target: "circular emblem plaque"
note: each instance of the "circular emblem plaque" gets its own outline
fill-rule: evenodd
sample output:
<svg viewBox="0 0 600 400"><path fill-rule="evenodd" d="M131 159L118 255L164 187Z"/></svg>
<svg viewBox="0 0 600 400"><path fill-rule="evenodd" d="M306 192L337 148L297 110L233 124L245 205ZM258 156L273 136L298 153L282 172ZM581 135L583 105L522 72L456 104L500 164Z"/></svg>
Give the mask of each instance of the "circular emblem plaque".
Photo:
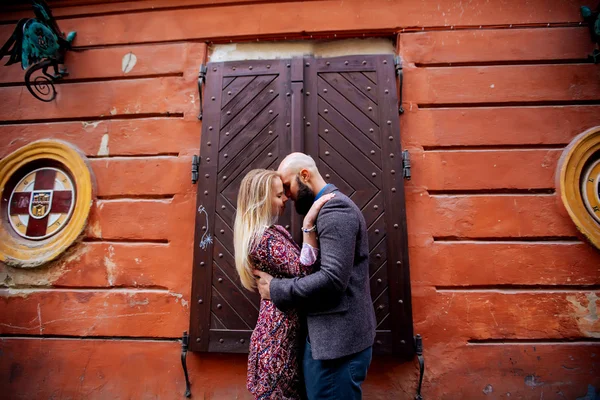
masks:
<svg viewBox="0 0 600 400"><path fill-rule="evenodd" d="M598 159L592 163L583 173L581 181L582 182L581 187L582 199L588 211L596 221L600 224L600 156Z"/></svg>
<svg viewBox="0 0 600 400"><path fill-rule="evenodd" d="M41 265L56 258L77 240L85 227L93 199L93 179L85 157L74 147L65 142L48 140L31 143L0 160L0 223L0 260L12 266L31 267Z"/></svg>
<svg viewBox="0 0 600 400"><path fill-rule="evenodd" d="M600 126L588 130L577 136L565 149L559 161L556 178L562 204L575 224L577 228L590 243L600 249Z"/></svg>
<svg viewBox="0 0 600 400"><path fill-rule="evenodd" d="M58 233L66 224L72 213L75 200L75 192L73 182L66 172L56 168L47 167L34 170L21 179L12 191L9 201L8 213L10 224L17 234L27 239L37 240L46 238Z"/></svg>

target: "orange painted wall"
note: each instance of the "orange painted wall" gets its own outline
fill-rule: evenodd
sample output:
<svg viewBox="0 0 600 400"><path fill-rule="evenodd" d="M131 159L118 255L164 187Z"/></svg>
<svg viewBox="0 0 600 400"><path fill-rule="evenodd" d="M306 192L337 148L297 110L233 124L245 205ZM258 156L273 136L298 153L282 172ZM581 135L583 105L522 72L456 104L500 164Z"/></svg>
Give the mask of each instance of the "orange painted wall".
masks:
<svg viewBox="0 0 600 400"><path fill-rule="evenodd" d="M182 398L184 385L177 339L188 328L196 184L190 182L191 156L198 153L201 125L198 119L197 69L206 56L205 41L381 34L396 38L404 66L403 114L400 118L403 148L410 150L414 177L406 185L414 323L415 332L423 335L427 368L423 394L427 399L494 398L574 398L586 395L588 384L600 389L600 326L596 310L600 302L600 254L580 240L570 219L561 212L554 189L554 171L563 147L579 132L600 124L600 67L584 62L592 47L586 28L578 27L578 8L585 0L457 1L325 1L281 2L176 0L147 0L124 2L69 1L56 4L54 10L62 30L78 30L76 45L86 51L68 54L69 77L59 87L56 101L47 105L32 98L22 84L20 67L0 67L0 158L35 139L58 138L78 146L89 157L97 182L97 196L84 239L53 265L26 271L0 265L0 398ZM210 399L248 398L245 388L245 355L190 354L188 359L194 397ZM365 399L413 398L417 379L416 363L402 364L392 358L375 358L365 388ZM31 12L7 7L0 14L0 42L10 36L16 19ZM121 60L129 51L137 56L137 64L129 73L122 72Z"/></svg>

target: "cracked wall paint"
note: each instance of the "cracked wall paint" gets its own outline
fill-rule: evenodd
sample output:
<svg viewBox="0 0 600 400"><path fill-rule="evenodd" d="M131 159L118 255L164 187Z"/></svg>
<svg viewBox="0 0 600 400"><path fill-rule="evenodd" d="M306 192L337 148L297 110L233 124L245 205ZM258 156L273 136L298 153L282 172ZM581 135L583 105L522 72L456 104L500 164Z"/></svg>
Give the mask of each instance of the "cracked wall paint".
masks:
<svg viewBox="0 0 600 400"><path fill-rule="evenodd" d="M108 156L109 154L109 146L108 148L109 140L109 134L104 134L102 137L99 149L97 155L100 156Z"/></svg>
<svg viewBox="0 0 600 400"><path fill-rule="evenodd" d="M588 293L584 295L580 294L566 297L567 301L573 306L576 316L577 323L580 330L585 336L596 338L600 338L600 324L598 316L598 306L599 298L596 293Z"/></svg>
<svg viewBox="0 0 600 400"><path fill-rule="evenodd" d="M111 245L110 244L107 250L108 255L104 257L104 264L106 268L108 282L110 286L113 286L115 282L115 275L116 265L113 259L115 253L114 249L115 248Z"/></svg>
<svg viewBox="0 0 600 400"><path fill-rule="evenodd" d="M127 74L128 73L133 69L137 62L137 58L134 53L130 52L123 57L122 62L122 69L123 73Z"/></svg>

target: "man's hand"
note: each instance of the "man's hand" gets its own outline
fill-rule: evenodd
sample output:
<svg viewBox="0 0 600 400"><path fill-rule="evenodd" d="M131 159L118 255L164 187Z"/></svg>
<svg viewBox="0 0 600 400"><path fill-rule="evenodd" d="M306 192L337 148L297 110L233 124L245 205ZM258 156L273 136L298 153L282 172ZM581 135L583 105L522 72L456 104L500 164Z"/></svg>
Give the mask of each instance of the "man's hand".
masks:
<svg viewBox="0 0 600 400"><path fill-rule="evenodd" d="M267 273L254 269L253 273L257 278L257 286L262 299L270 299L270 283L273 277Z"/></svg>

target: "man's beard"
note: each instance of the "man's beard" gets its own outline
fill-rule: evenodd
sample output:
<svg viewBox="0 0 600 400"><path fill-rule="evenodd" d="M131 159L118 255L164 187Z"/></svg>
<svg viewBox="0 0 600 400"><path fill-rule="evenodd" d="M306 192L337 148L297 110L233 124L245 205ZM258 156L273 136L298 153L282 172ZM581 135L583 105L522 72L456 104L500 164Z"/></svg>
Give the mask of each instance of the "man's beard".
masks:
<svg viewBox="0 0 600 400"><path fill-rule="evenodd" d="M297 197L295 201L295 208L298 214L302 215L306 215L312 206L315 200L315 196L311 189L306 185L301 182L298 176L296 178L298 186L298 190Z"/></svg>

